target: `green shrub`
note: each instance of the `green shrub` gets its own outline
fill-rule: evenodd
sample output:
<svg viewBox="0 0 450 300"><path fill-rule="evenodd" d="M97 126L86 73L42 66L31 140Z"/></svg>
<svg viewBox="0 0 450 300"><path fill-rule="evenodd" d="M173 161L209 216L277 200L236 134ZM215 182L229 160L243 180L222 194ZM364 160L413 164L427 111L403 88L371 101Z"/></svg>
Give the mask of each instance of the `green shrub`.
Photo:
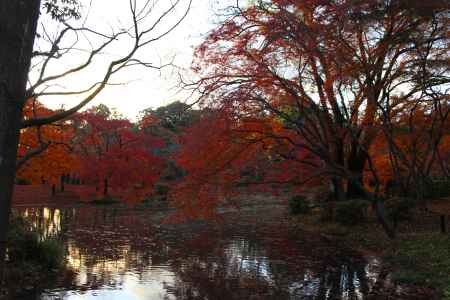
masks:
<svg viewBox="0 0 450 300"><path fill-rule="evenodd" d="M336 204L335 221L343 225L353 225L362 223L367 220L367 210L369 205L368 201L360 199L352 200L338 202Z"/></svg>
<svg viewBox="0 0 450 300"><path fill-rule="evenodd" d="M8 260L11 261L22 262L26 261L33 260L39 251L39 236L36 232L29 229L30 225L21 218L20 218L13 221L10 225L10 230L8 236Z"/></svg>
<svg viewBox="0 0 450 300"><path fill-rule="evenodd" d="M31 185L31 183L28 179L22 178L16 178L15 180L15 184L20 185Z"/></svg>
<svg viewBox="0 0 450 300"><path fill-rule="evenodd" d="M61 243L57 239L53 238L48 238L40 242L39 246L40 254L40 263L44 266L49 269L57 269L61 267L64 261L65 255L65 251Z"/></svg>
<svg viewBox="0 0 450 300"><path fill-rule="evenodd" d="M290 212L292 215L305 214L309 213L311 210L310 206L306 199L303 195L297 195L289 199L289 206Z"/></svg>
<svg viewBox="0 0 450 300"><path fill-rule="evenodd" d="M428 198L437 198L446 197L450 196L450 180L442 179L436 179L431 182L431 183L426 189L425 193L425 197Z"/></svg>
<svg viewBox="0 0 450 300"><path fill-rule="evenodd" d="M391 181L387 187L386 185L386 194L392 197L396 196L401 197L416 198L419 196L424 199L435 199L450 196L450 180L443 178L435 178L422 182L413 182L409 184L406 191L402 191L400 184L396 183L395 181Z"/></svg>
<svg viewBox="0 0 450 300"><path fill-rule="evenodd" d="M91 203L97 205L110 205L120 203L120 201L113 197L109 195L107 195L103 197L98 199L93 200Z"/></svg>
<svg viewBox="0 0 450 300"><path fill-rule="evenodd" d="M320 206L319 218L320 222L331 222L335 220L335 212L336 202L334 201L328 201L324 203L323 203L321 207Z"/></svg>
<svg viewBox="0 0 450 300"><path fill-rule="evenodd" d="M392 273L392 280L395 282L405 284L415 284L419 282L423 283L427 281L424 277L424 275L419 272L415 271L407 270L403 270L401 271L397 271Z"/></svg>
<svg viewBox="0 0 450 300"><path fill-rule="evenodd" d="M155 191L154 193L159 196L165 196L169 193L170 189L169 185L163 184L156 184L155 187Z"/></svg>
<svg viewBox="0 0 450 300"><path fill-rule="evenodd" d="M33 265L48 269L57 269L63 265L65 253L64 249L57 239L52 237L48 237L41 239L37 231L32 228L31 224L24 219L20 217L12 220L10 225L10 229L8 235L8 263L15 265Z"/></svg>
<svg viewBox="0 0 450 300"><path fill-rule="evenodd" d="M409 220L411 213L412 208L415 206L415 202L412 198L402 197L394 197L387 199L384 204L385 204L386 213L389 218L396 221Z"/></svg>
<svg viewBox="0 0 450 300"><path fill-rule="evenodd" d="M176 162L172 160L168 160L166 169L163 172L162 177L164 180L171 181L179 179L185 176L186 175L184 170L176 164Z"/></svg>

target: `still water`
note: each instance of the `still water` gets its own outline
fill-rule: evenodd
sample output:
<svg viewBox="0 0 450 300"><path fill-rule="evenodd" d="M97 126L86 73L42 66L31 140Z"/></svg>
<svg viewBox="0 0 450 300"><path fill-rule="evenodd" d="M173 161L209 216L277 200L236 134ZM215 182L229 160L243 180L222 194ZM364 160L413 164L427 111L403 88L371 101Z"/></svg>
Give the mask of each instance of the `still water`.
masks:
<svg viewBox="0 0 450 300"><path fill-rule="evenodd" d="M21 295L21 299L39 299L43 300L58 299L78 300L85 299L108 300L121 299L125 300L208 299L365 299L376 290L378 285L386 280L381 270L380 261L375 257L361 257L324 238L292 230L287 225L285 213L275 213L273 208L246 212L230 213L220 222L193 222L181 224L168 224L162 223L168 213L159 211L96 207L39 208L18 208L17 213L27 217L45 235L56 235L62 239L67 251L66 262L71 274L50 286Z"/></svg>

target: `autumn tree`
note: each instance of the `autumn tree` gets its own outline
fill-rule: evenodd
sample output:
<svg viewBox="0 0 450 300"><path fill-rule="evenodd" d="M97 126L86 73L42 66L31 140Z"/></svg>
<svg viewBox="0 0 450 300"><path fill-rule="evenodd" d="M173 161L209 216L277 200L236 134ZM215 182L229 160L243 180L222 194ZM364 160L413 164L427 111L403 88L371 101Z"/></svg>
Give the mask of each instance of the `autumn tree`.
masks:
<svg viewBox="0 0 450 300"><path fill-rule="evenodd" d="M381 129L370 150L373 159L375 172L368 173L367 180L372 180L375 187L380 180L383 187L395 188L396 194L413 197L421 201L433 188L433 180L448 180L449 176L447 167L449 161L447 155L449 149L447 144L450 122L448 104L443 101L436 101L432 106L428 103L411 101L403 105L401 110L388 111L391 117L382 119L379 125ZM385 190L385 192L392 193L392 191ZM377 177L372 176L376 173Z"/></svg>
<svg viewBox="0 0 450 300"><path fill-rule="evenodd" d="M180 0L163 3L151 0L139 1L130 1L128 10L123 12L128 18L128 22L123 21L118 28L112 28L107 32L101 32L87 27L85 21L80 19L81 13L78 1L17 0L19 1L0 1L0 86L0 191L0 249L1 247L0 259L2 259L6 241L15 173L20 130L26 128L50 124L67 118L88 104L109 84L114 75L128 67L139 66L158 69L162 67L143 60L137 55L139 51L163 38L179 25L189 11L191 0ZM79 103L67 109L48 116L24 119L22 113L23 108L29 99L45 96L54 96L63 97L69 95L79 97ZM78 89L66 90L59 82L70 76L84 72L91 66L109 49L113 48L118 41L126 42L126 49L109 60L104 69L96 68L99 77L92 82L86 82L86 86ZM59 23L57 33L50 34L45 24L37 35L38 19L47 13ZM50 67L71 56L70 63L65 70ZM30 66L33 59L34 76L29 76ZM157 5L163 5L159 10L155 9ZM153 15L158 10L158 16Z"/></svg>
<svg viewBox="0 0 450 300"><path fill-rule="evenodd" d="M68 120L52 124L35 127L31 127L21 130L17 162L17 177L25 179L33 184L41 184L45 182L55 185L59 182L61 175L70 173L77 170L77 159L73 151L75 134L72 121ZM52 115L56 112L49 109L35 99L31 101L28 101L23 111L23 115L24 119L32 118L36 116L47 116Z"/></svg>
<svg viewBox="0 0 450 300"><path fill-rule="evenodd" d="M329 179L339 200L356 197L369 197L376 204L378 216L388 233L394 235L383 213L382 202L364 186L364 170L372 165L369 149L381 128L376 124L385 123L386 109L398 109L410 101L429 103L446 101L441 90L437 98L431 99L434 93L449 84L448 67L448 20L449 6L446 1L432 1L425 4L418 1L384 1L374 0L344 1L302 1L275 0L271 1L257 1L242 8L237 1L236 6L230 8L223 21L197 50L193 68L202 79L192 85L202 94L201 105L212 107L230 107L235 110L237 118L266 114L281 119L285 126L301 138L302 144L292 146L309 151L321 159L323 164L318 175Z"/></svg>
<svg viewBox="0 0 450 300"><path fill-rule="evenodd" d="M151 191L154 183L159 177L163 162L161 158L155 155L156 150L163 146L162 140L145 133L128 120L117 115L112 114L106 106L102 105L92 108L77 116L76 141L75 152L78 158L80 175L84 183L95 188L97 196L103 198L111 195L120 197L124 200L139 200Z"/></svg>
<svg viewBox="0 0 450 300"><path fill-rule="evenodd" d="M188 128L198 121L204 111L194 108L190 105L179 101L175 101L167 105L156 108L148 108L140 112L140 117L138 123L140 128L147 134L159 137L165 141L164 147L159 149L159 155L165 159L166 165L162 173L162 181L173 181L183 176L183 171L177 163L174 155L180 148L179 138L185 131ZM165 190L169 189L169 182L160 182L161 185L168 185L162 188Z"/></svg>
<svg viewBox="0 0 450 300"><path fill-rule="evenodd" d="M223 109L206 112L199 121L187 128L179 139L180 149L174 154L177 165L181 166L186 173L172 192L171 197L173 204L180 209L178 217L198 218L209 218L215 215L216 208L220 205L240 206L235 197L244 192L248 193L263 192L276 194L282 186L288 188L294 186L294 190L298 191L304 186L312 186L323 184L315 173L321 167L321 163L317 156L301 147L303 143L299 136L284 128L282 123L279 119L262 115L257 117L251 116L237 118L233 109Z"/></svg>
<svg viewBox="0 0 450 300"><path fill-rule="evenodd" d="M147 121L151 119L158 120L159 125L169 130L176 132L180 130L181 128L190 126L193 123L198 120L201 113L201 111L194 109L189 105L185 103L179 101L175 101L165 106L161 106L155 109L150 108L146 109L141 112L141 118L143 122Z"/></svg>

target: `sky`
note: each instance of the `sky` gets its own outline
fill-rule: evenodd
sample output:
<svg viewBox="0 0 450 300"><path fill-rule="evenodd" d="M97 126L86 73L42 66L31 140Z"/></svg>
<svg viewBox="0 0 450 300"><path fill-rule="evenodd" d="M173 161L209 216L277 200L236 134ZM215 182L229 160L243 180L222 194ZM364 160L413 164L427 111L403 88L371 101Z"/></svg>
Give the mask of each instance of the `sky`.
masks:
<svg viewBox="0 0 450 300"><path fill-rule="evenodd" d="M177 100L183 101L189 95L179 89L179 72L189 78L190 74L189 69L192 60L194 48L201 43L207 32L212 29L217 21L216 13L220 7L224 7L231 0L193 0L189 13L179 26L169 34L159 41L149 44L136 55L140 60L158 65L172 61L178 68L167 67L161 71L140 67L135 67L123 70L112 78L113 85L106 88L87 107L101 103L116 109L125 116L131 119L135 119L139 112L146 108L151 107L155 108ZM81 21L72 21L72 25L82 25L106 33L131 25L128 11L129 0L81 0L83 7ZM122 55L129 49L132 39L126 37L114 43L103 51L90 67L83 71L52 82L39 88L48 92L70 91L84 89L101 78L109 61ZM101 38L89 33L84 36L67 35L62 45L75 45L72 50L62 58L49 62L45 74L52 75L63 72L69 68L83 63L87 58L87 50L101 42ZM156 36L165 31L176 23L185 12L190 0L181 0L175 12L167 16L150 34L150 38ZM76 96L46 96L39 99L51 108L58 108L62 106L68 108L78 103L84 97ZM42 13L38 30L41 36L53 38L61 31L62 26ZM149 15L143 22L142 26L151 25L174 0L151 0L155 3ZM30 82L35 82L42 67L42 61L34 60L30 74ZM37 40L35 49L48 50L50 45L42 38ZM137 7L141 7L146 0L137 0Z"/></svg>

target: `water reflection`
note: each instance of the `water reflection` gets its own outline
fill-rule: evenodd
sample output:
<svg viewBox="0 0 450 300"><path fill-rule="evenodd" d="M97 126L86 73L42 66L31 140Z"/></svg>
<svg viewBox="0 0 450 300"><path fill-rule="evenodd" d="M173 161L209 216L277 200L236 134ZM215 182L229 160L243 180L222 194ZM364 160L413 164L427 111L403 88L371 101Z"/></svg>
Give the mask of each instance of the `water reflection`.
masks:
<svg viewBox="0 0 450 300"><path fill-rule="evenodd" d="M31 221L32 226L38 230L42 237L54 236L58 235L63 232L60 224L66 224L65 216L67 216L66 210L65 213L66 213L64 217L61 216L61 210L59 209L43 207L37 208L26 208L20 213L25 217Z"/></svg>
<svg viewBox="0 0 450 300"><path fill-rule="evenodd" d="M42 232L43 236L59 234L63 236L67 252L67 265L76 272L74 282L61 284L59 288L40 292L29 299L234 299L366 299L379 278L380 262L375 258L368 260L352 256L326 241L306 237L301 240L290 235L289 230L280 227L279 221L249 222L247 217L244 222L234 221L222 224L201 224L160 226L154 212L112 208L81 207L76 209L38 208L27 208L17 212L30 219L32 224Z"/></svg>

